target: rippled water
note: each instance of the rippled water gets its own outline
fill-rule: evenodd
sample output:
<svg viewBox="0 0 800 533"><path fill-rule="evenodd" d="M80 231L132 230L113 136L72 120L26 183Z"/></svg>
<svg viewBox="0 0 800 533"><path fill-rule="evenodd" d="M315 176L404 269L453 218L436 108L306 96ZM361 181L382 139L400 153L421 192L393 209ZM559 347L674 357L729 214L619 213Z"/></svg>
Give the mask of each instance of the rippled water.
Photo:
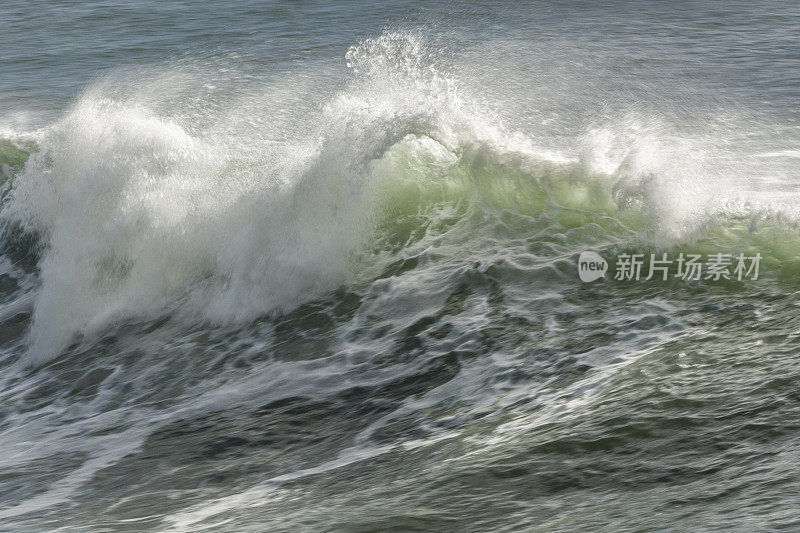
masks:
<svg viewBox="0 0 800 533"><path fill-rule="evenodd" d="M160 2L9 3L0 16L0 164L4 184L0 218L0 531L735 531L800 530L800 396L798 392L800 245L797 204L800 199L800 8L791 2L561 3L537 6L500 2L366 6L360 3ZM619 254L717 255L761 256L759 278L615 280ZM611 262L606 276L589 284L578 279L578 256L588 249Z"/></svg>

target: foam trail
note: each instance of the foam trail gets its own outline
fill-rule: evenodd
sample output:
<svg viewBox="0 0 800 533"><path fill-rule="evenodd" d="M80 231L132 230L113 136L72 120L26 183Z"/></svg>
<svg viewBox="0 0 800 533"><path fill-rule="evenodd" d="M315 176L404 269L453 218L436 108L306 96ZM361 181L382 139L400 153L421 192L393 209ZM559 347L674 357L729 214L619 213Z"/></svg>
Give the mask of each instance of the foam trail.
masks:
<svg viewBox="0 0 800 533"><path fill-rule="evenodd" d="M28 293L13 301L0 306L0 320L6 320L20 314L30 312L33 308L35 299L33 294Z"/></svg>

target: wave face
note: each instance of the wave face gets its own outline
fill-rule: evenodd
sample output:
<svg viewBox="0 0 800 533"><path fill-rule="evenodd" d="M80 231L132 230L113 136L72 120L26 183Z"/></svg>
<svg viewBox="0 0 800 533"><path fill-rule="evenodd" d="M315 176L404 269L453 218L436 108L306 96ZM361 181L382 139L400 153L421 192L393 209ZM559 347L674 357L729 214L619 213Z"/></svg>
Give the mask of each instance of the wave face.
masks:
<svg viewBox="0 0 800 533"><path fill-rule="evenodd" d="M619 73L601 57L578 56L563 40L574 34L544 33L533 59L528 26L496 17L508 34L467 42L438 22L413 30L390 28L346 47L333 63L315 55L257 70L237 53L115 68L88 84L55 120L23 128L21 114L0 129L2 256L0 256L0 522L20 531L65 528L107 531L571 531L616 524L615 531L700 523L709 528L797 526L790 497L800 405L794 387L800 254L796 119L710 85L686 85L682 70ZM722 282L578 280L577 257L588 249L612 260L621 253L762 255L760 279Z"/></svg>

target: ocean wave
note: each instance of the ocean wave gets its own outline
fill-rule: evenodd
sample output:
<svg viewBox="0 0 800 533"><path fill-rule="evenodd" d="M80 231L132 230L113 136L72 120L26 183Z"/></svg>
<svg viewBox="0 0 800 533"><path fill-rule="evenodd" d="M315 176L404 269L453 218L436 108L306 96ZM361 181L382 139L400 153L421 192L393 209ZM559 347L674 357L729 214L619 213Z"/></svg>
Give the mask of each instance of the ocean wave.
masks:
<svg viewBox="0 0 800 533"><path fill-rule="evenodd" d="M500 114L461 89L458 79L417 34L390 31L351 48L347 55L349 78L332 94L312 94L317 99L281 111L295 127L288 131L257 131L251 119L263 97L237 100L238 110L194 98L175 98L171 86L207 86L198 70L111 75L90 86L60 120L44 130L34 145L0 143L4 175L15 176L2 209L8 239L23 233L37 238L36 286L26 362L37 365L59 355L78 335L93 336L113 323L154 316L169 308L183 318L227 325L281 313L343 285L373 280L395 264L409 246L429 246L459 221L476 216L503 217L506 212L543 221L538 231L570 235L577 246L702 247L712 243L727 250L764 248L765 255L788 261L798 249L791 210L737 199L737 190L722 178L725 169L714 168L704 139L683 136L662 121L630 114L611 124L588 126L570 154L538 147L536 132L517 131L506 126Z"/></svg>

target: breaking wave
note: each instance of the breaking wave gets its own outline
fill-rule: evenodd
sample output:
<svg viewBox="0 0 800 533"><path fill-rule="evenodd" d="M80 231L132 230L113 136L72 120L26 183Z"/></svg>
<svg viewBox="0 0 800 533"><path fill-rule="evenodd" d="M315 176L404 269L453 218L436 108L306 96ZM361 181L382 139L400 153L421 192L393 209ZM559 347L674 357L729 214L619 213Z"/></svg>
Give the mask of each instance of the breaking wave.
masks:
<svg viewBox="0 0 800 533"><path fill-rule="evenodd" d="M109 75L88 88L61 119L31 140L7 136L0 146L7 195L2 209L8 248L22 241L35 257L26 290L14 295L14 305L33 305L26 361L36 365L55 357L72 343L91 338L109 325L169 313L184 320L231 324L286 312L342 285L368 284L420 250L441 247L443 267L465 250L479 250L475 235L502 226L512 240L546 234L554 255L571 255L587 247L716 247L747 252L759 246L773 266L795 259L798 248L792 208L749 196L717 157L718 139L684 133L664 120L634 112L586 126L571 150L553 149L534 131L511 127L501 108L464 87L455 68L444 63L421 37L412 33L388 32L351 48L347 55L348 77L334 88L310 84L302 92L274 80L254 84L227 72L228 86L219 87L219 73L209 67L189 64Z"/></svg>

